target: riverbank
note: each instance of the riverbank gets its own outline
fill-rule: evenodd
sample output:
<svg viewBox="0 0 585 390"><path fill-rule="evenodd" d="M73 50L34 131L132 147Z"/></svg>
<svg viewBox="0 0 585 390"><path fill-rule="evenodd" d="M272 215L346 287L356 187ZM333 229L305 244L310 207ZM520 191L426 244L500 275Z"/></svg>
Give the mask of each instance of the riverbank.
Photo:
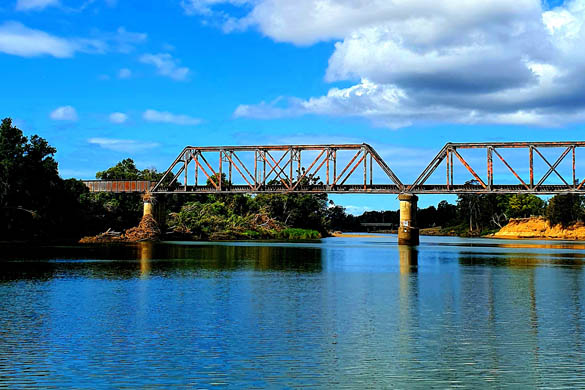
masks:
<svg viewBox="0 0 585 390"><path fill-rule="evenodd" d="M580 241L585 240L585 226L582 222L578 222L565 228L560 225L551 226L547 220L542 217L532 217L530 218L522 218L510 219L507 225L494 234L487 236L492 238L515 239L542 239L565 240L573 240Z"/></svg>
<svg viewBox="0 0 585 390"><path fill-rule="evenodd" d="M279 225L271 226L262 226L254 230L250 229L231 229L219 231L213 231L197 234L190 231L172 231L163 233L159 227L155 219L150 215L145 215L141 220L139 226L128 229L123 232L116 232L109 230L97 235L84 237L79 240L79 243L89 244L94 243L134 242L151 241L170 240L193 241L223 241L246 240L313 240L323 238L322 234L315 230L285 227Z"/></svg>

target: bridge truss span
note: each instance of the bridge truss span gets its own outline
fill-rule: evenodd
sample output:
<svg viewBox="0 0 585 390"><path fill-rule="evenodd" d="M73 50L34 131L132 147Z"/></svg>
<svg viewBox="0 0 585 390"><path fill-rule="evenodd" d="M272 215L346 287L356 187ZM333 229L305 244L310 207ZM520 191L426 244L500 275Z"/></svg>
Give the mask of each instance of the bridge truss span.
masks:
<svg viewBox="0 0 585 390"><path fill-rule="evenodd" d="M373 192L399 193L405 190L404 185L374 149L369 144L333 144L329 145L288 145L200 147L189 146L184 148L164 174L163 178L152 189L152 193L272 193L295 192L315 193L322 192L356 193ZM374 171L376 171L376 183L374 183Z"/></svg>
<svg viewBox="0 0 585 390"><path fill-rule="evenodd" d="M447 143L436 155L411 184L404 184L374 148L367 144L289 145L250 146L185 147L165 172L158 183L121 181L116 182L86 181L86 185L94 192L142 192L184 194L195 193L372 193L399 194L527 193L538 194L585 193L585 177L579 177L578 170L585 171L585 141L573 142L503 142L481 143ZM424 156L417 156L410 164L398 155L388 155L394 162L399 161L403 169L420 171L417 165L425 160Z"/></svg>
<svg viewBox="0 0 585 390"><path fill-rule="evenodd" d="M578 151L585 152L585 142L505 142L483 143L447 143L412 184L406 186L406 192L415 193L518 193L549 194L585 192L585 180L580 180L577 175ZM435 175L440 165L444 165L445 181L439 184L430 184L429 179ZM455 166L460 164L468 175L468 180L463 183L455 181ZM514 150L516 157L513 164L505 155L505 150ZM471 160L464 157L464 150L471 150L477 153ZM478 158L478 151L484 155L483 159ZM494 169L495 163L499 164L500 170ZM585 160L585 153L580 153L584 156L580 160ZM564 164L564 172L560 169Z"/></svg>

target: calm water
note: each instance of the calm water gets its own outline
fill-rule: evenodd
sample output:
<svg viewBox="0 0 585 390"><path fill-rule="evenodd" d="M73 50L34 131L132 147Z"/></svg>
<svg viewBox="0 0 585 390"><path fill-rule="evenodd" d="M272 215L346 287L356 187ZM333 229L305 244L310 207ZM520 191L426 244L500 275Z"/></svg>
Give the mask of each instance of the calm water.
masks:
<svg viewBox="0 0 585 390"><path fill-rule="evenodd" d="M377 237L331 238L312 243L173 243L94 247L0 248L0 388L64 387L85 388L199 388L222 387L260 388L307 387L346 388L420 388L585 387L585 244L425 237L417 250L397 246L395 235Z"/></svg>

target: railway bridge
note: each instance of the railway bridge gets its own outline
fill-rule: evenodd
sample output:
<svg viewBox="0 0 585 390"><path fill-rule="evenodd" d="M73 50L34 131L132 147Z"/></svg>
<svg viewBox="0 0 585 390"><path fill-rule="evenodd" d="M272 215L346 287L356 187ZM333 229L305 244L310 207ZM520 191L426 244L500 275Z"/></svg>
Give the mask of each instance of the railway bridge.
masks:
<svg viewBox="0 0 585 390"><path fill-rule="evenodd" d="M447 143L435 156L412 183L405 185L373 147L367 144L287 145L226 146L210 147L187 146L179 154L158 182L117 180L113 181L90 180L84 181L92 192L113 192L118 193L137 192L149 194L145 198L145 213L152 213L152 199L161 194L311 193L360 194L397 194L400 201L399 243L417 245L419 238L416 217L418 196L426 194L453 194L524 193L546 195L565 193L585 193L585 179L581 180L577 174L577 166L585 170L585 141L572 142L502 142L480 143ZM403 166L402 157L389 155L394 162ZM425 161L425 155L413 157L418 161Z"/></svg>

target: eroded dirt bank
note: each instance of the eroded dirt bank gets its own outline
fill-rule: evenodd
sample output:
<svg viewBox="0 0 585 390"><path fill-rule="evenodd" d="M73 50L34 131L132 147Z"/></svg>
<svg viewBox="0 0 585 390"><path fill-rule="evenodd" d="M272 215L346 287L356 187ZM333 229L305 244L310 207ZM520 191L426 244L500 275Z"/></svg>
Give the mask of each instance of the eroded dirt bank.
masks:
<svg viewBox="0 0 585 390"><path fill-rule="evenodd" d="M530 218L525 218L511 219L508 224L499 231L491 236L495 238L528 239L550 239L573 240L585 241L585 226L581 221L564 229L561 225L551 226L543 217L532 217Z"/></svg>

